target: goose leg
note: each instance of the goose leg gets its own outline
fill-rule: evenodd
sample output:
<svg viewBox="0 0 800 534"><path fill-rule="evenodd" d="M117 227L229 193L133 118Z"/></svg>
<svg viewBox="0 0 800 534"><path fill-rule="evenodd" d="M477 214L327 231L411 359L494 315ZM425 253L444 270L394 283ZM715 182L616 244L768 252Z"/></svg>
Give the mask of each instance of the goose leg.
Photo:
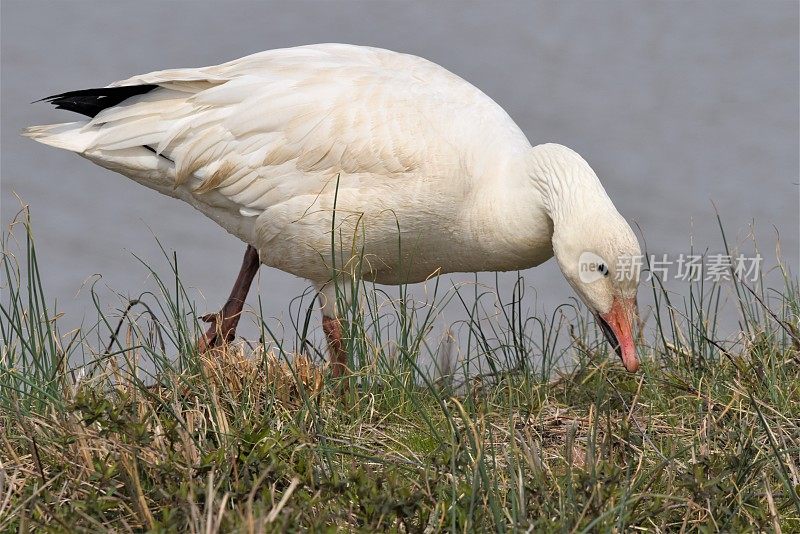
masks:
<svg viewBox="0 0 800 534"><path fill-rule="evenodd" d="M260 264L258 251L248 244L240 271L228 299L220 312L203 316L202 320L210 324L208 329L198 342L198 351L202 353L225 342L231 342L235 337L235 333L250 286L259 268Z"/></svg>
<svg viewBox="0 0 800 534"><path fill-rule="evenodd" d="M337 318L323 315L323 330L327 339L330 356L330 361L333 377L337 378L347 374L347 356L342 339L342 329L340 321Z"/></svg>

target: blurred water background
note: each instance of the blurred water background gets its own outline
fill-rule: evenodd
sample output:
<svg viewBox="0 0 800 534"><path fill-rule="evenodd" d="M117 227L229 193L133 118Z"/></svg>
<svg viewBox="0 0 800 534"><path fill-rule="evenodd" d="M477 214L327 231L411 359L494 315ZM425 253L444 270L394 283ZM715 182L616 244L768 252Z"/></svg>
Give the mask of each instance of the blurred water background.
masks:
<svg viewBox="0 0 800 534"><path fill-rule="evenodd" d="M215 311L225 299L239 267L244 245L189 207L72 155L19 137L24 126L74 120L74 115L29 102L62 91L100 86L136 74L165 68L210 65L266 49L322 42L342 42L382 47L423 56L448 68L482 89L508 111L534 144L554 141L573 147L593 165L619 210L640 229L649 253L675 258L690 251L723 251L714 208L718 209L732 242L749 254L748 236L755 235L766 266L775 265L778 235L781 256L794 271L798 265L798 2L695 1L377 2L182 2L2 1L2 100L1 219L9 224L19 206L15 194L31 206L44 286L61 313L64 331L95 320L94 304L84 283L98 279L101 307L108 312L124 306L124 301L154 287L135 255L168 276L169 268L156 241L177 254L181 276L202 313ZM276 331L289 326L290 301L308 288L306 281L263 267L251 304L259 297ZM553 261L524 274L531 313L549 313L572 295ZM467 316L463 306L451 303L436 324L438 330ZM442 287L475 280L471 275L452 275L442 280ZM506 297L517 276L511 273L499 277ZM686 283L669 281L677 295L685 294ZM493 287L494 274L478 278Z"/></svg>

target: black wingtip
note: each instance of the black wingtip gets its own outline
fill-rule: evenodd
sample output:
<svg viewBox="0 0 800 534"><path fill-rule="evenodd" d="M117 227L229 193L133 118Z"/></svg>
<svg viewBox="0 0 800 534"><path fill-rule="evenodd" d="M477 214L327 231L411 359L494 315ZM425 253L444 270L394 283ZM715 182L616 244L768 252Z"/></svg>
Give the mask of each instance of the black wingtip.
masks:
<svg viewBox="0 0 800 534"><path fill-rule="evenodd" d="M59 109L63 109L79 113L89 117L95 117L100 111L114 106L133 96L146 93L159 86L147 84L143 85L87 89L67 92L43 98L32 103L47 101Z"/></svg>

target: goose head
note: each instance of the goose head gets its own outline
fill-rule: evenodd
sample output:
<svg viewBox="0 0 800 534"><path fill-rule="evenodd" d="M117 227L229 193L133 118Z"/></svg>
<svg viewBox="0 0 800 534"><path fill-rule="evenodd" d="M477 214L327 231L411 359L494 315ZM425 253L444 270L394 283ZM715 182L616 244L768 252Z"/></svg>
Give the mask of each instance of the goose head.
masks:
<svg viewBox="0 0 800 534"><path fill-rule="evenodd" d="M552 246L554 255L565 278L580 298L593 313L607 340L619 356L628 372L637 372L639 365L633 330L638 321L637 292L641 252L638 241L630 226L614 206L593 170L576 152L559 145L541 145L533 148L532 173L541 184L542 199L553 223Z"/></svg>
<svg viewBox="0 0 800 534"><path fill-rule="evenodd" d="M627 371L636 372L639 367L633 330L638 318L637 298L639 245L627 222L617 212L598 213L584 223L554 235L553 244L555 257L565 278L580 298L593 313L607 340L619 356Z"/></svg>

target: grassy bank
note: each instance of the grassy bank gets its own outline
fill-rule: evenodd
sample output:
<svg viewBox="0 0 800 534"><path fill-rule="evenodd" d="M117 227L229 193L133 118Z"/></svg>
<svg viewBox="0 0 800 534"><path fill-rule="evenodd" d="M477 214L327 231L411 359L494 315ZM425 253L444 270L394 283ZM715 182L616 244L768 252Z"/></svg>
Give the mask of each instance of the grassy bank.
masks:
<svg viewBox="0 0 800 534"><path fill-rule="evenodd" d="M467 346L455 369L481 360L483 372L468 379L424 373L418 363L433 317L399 298L387 309L369 298L348 310L348 347L357 370L348 384L334 383L313 360L274 345L240 344L200 357L192 346L200 330L178 273L154 278L161 292L138 300L116 318L99 313L97 323L77 332L61 332L40 282L31 230L24 219L4 239L0 374L0 531L186 531L387 530L419 532L532 529L537 532L740 530L800 532L800 297L795 279L787 275L778 289L740 283L695 285L690 297L676 304L657 281L640 289L653 292L658 305L649 319L650 334L639 342L645 365L638 375L627 375L579 309L569 322L530 320L516 297L503 308L501 328L487 327L477 306L465 305ZM732 293L742 332L728 340L716 337L721 296ZM314 350L305 340L309 318L298 320L297 344L314 357ZM20 253L10 256L10 238L18 241ZM262 321L262 339L274 337ZM433 349L434 361L449 357ZM571 341L562 352L558 339ZM460 300L457 290L444 298Z"/></svg>

